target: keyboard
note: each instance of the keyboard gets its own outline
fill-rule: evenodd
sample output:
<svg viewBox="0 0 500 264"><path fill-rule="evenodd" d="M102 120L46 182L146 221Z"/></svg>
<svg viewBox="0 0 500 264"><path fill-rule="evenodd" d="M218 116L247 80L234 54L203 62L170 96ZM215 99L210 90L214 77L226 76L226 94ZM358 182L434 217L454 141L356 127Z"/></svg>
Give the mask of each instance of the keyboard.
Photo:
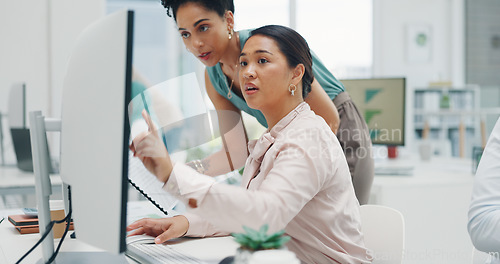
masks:
<svg viewBox="0 0 500 264"><path fill-rule="evenodd" d="M375 175L384 175L407 176L411 176L413 175L414 167L412 166L401 166L397 167L395 166L385 167L381 167L375 166L375 167L374 171Z"/></svg>
<svg viewBox="0 0 500 264"><path fill-rule="evenodd" d="M176 250L170 246L161 244L147 243L133 243L127 245L126 255L139 263L160 264L160 263L173 264L192 264L196 263L200 264L205 262L201 260L191 256L187 255Z"/></svg>

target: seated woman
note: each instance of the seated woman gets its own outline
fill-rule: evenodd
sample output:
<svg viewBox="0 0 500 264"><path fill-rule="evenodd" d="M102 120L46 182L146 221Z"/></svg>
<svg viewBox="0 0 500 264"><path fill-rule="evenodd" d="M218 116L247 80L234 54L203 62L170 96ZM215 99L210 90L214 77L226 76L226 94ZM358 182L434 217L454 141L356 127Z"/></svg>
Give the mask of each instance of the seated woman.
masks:
<svg viewBox="0 0 500 264"><path fill-rule="evenodd" d="M156 236L156 243L162 243L169 239L182 236L202 237L228 234L232 232L243 232L242 225L257 229L267 223L271 232L283 229L293 239L286 245L304 263L369 263L371 258L365 247L360 225L359 204L355 196L347 162L337 138L323 119L315 114L304 100L310 90L313 79L311 68L312 60L307 43L300 35L291 29L281 26L265 26L253 31L241 53L239 78L241 90L248 105L264 114L269 128L259 139L249 142L249 157L246 162L241 187L216 183L212 177L202 175L186 165L171 162L167 152L149 121L150 131L137 137L131 146L131 150L160 181L165 182L164 189L186 203L191 208L186 215L162 219L142 219L130 225L128 231L135 230L129 235L146 234ZM144 119L150 119L144 111Z"/></svg>

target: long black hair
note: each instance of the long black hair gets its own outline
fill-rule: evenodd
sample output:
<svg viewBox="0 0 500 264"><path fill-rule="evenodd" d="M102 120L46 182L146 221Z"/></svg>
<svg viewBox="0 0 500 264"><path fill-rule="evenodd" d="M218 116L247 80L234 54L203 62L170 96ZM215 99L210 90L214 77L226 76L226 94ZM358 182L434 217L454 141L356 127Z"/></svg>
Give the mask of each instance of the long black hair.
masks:
<svg viewBox="0 0 500 264"><path fill-rule="evenodd" d="M226 11L231 11L234 15L234 5L233 0L161 0L161 4L166 8L167 14L168 16L173 17L176 22L176 16L178 8L184 4L192 2L192 3L196 3L201 5L207 10L216 12L219 16L223 17Z"/></svg>
<svg viewBox="0 0 500 264"><path fill-rule="evenodd" d="M302 78L302 97L305 99L311 90L311 85L314 79L314 76L312 70L312 56L308 45L305 39L293 29L284 26L276 25L268 25L256 29L251 32L251 36L262 35L271 38L276 41L280 50L285 56L290 67L293 68L302 63L306 69Z"/></svg>

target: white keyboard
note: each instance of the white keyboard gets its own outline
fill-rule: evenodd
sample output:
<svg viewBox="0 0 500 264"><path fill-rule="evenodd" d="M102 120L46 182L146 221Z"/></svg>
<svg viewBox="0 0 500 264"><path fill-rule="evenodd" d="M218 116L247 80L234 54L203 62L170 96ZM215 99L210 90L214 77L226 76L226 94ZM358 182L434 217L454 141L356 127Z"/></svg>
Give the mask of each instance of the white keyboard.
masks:
<svg viewBox="0 0 500 264"><path fill-rule="evenodd" d="M375 166L374 170L374 174L377 175L387 175L406 176L411 176L413 175L414 167L412 166L395 166L381 167Z"/></svg>
<svg viewBox="0 0 500 264"><path fill-rule="evenodd" d="M185 254L178 251L167 245L157 244L147 244L133 243L127 245L126 255L133 259L139 263L160 264L160 263L175 264L179 264L206 263L201 260Z"/></svg>

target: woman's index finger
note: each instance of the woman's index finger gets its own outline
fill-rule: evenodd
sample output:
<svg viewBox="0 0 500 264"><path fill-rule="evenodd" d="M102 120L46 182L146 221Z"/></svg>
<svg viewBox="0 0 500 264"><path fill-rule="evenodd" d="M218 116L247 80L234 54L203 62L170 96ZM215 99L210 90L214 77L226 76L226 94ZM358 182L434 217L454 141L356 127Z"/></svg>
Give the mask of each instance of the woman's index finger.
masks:
<svg viewBox="0 0 500 264"><path fill-rule="evenodd" d="M151 118L151 117L146 110L145 108L142 112L142 115L146 122L148 126L148 130L151 132L152 131L155 129L154 126L153 122Z"/></svg>

